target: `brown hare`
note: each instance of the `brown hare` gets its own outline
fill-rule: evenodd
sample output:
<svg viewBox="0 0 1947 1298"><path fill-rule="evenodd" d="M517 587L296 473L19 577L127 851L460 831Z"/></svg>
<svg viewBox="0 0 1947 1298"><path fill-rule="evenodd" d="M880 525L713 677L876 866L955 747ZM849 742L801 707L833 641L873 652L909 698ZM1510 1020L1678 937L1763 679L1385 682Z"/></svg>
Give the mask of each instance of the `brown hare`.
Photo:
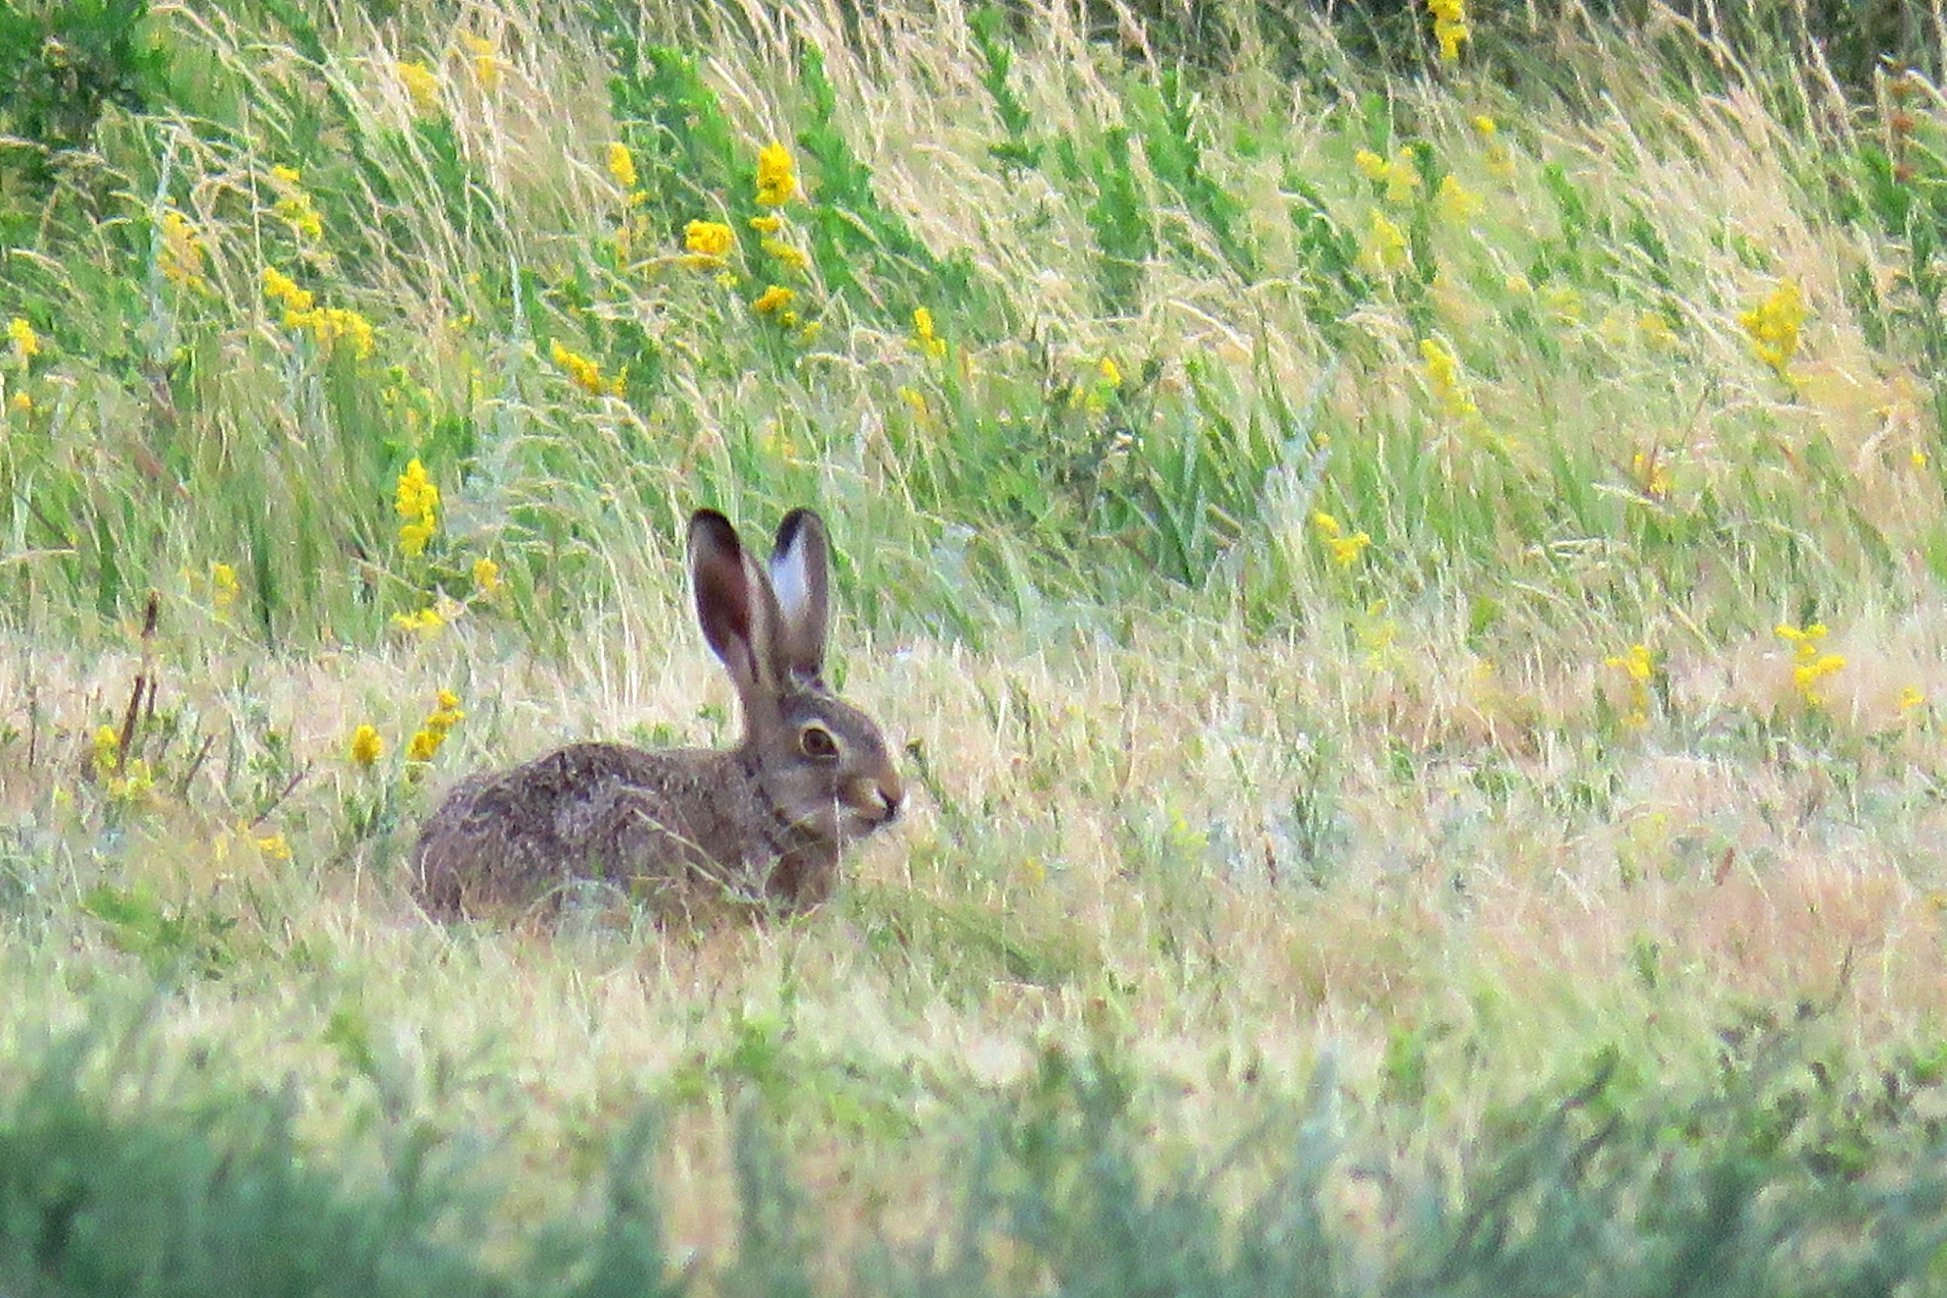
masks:
<svg viewBox="0 0 1947 1298"><path fill-rule="evenodd" d="M739 695L744 734L735 749L650 751L615 743L575 743L510 770L472 775L455 786L423 827L414 855L415 893L428 912L443 917L552 902L577 881L610 882L661 910L724 899L798 910L821 902L834 890L841 848L894 820L904 799L902 784L879 728L867 715L832 694L821 677L828 631L829 563L825 529L817 513L795 508L781 522L767 573L744 547L723 514L700 509L689 522L688 558L700 627Z"/></svg>

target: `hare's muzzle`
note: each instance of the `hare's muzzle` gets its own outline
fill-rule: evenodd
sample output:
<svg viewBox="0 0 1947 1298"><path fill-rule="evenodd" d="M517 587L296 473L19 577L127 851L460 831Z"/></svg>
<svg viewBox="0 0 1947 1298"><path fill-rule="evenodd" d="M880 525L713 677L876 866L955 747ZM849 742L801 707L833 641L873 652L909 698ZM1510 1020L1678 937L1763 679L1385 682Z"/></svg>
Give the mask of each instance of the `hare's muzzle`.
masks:
<svg viewBox="0 0 1947 1298"><path fill-rule="evenodd" d="M904 800L903 784L896 773L889 770L878 776L864 776L853 782L846 800L855 815L864 822L868 831L893 821L897 816Z"/></svg>

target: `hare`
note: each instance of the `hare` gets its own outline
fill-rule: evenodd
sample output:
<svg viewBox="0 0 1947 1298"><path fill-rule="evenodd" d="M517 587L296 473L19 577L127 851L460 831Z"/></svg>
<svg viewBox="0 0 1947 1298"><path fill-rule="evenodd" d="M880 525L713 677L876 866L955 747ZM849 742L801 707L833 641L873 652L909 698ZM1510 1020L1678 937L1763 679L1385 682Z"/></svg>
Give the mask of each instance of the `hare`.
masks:
<svg viewBox="0 0 1947 1298"><path fill-rule="evenodd" d="M699 509L689 523L688 558L701 630L739 695L744 734L735 749L650 751L615 743L575 743L507 771L472 775L455 786L424 825L414 853L414 890L428 912L445 918L484 908L554 903L576 880L606 881L660 908L722 898L795 910L817 905L833 892L842 847L894 821L905 794L879 727L864 713L833 695L821 679L828 631L829 563L825 528L817 513L800 507L782 519L766 574L721 513Z"/></svg>

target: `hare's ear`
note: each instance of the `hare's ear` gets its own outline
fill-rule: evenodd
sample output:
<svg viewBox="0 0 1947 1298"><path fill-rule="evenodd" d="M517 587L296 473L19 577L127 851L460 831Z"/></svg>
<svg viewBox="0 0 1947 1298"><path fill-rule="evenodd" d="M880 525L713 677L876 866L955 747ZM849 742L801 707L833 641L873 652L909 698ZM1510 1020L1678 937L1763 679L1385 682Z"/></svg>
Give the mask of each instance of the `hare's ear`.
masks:
<svg viewBox="0 0 1947 1298"><path fill-rule="evenodd" d="M777 653L780 668L807 682L820 678L826 649L829 608L829 555L825 528L819 516L811 510L798 507L785 516L779 528L769 564L770 582L779 610Z"/></svg>
<svg viewBox="0 0 1947 1298"><path fill-rule="evenodd" d="M775 690L773 653L770 648L774 610L764 575L741 545L734 528L723 515L713 510L698 510L692 517L689 530L689 558L699 622L712 650L724 664L740 694L748 701Z"/></svg>

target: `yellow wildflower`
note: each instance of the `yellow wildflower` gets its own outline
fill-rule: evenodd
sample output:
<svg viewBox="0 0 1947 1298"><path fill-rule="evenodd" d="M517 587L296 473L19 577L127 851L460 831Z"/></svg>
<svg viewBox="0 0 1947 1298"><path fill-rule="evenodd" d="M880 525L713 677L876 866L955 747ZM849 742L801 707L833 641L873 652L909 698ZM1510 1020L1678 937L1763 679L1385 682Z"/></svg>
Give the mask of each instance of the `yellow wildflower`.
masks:
<svg viewBox="0 0 1947 1298"><path fill-rule="evenodd" d="M1374 209L1371 215L1369 234L1359 259L1360 265L1369 273L1383 275L1402 270L1410 264L1410 252L1405 234L1381 211Z"/></svg>
<svg viewBox="0 0 1947 1298"><path fill-rule="evenodd" d="M395 62L395 70L401 83L407 91L416 110L420 112L431 112L438 108L440 85L437 75L422 62L412 61Z"/></svg>
<svg viewBox="0 0 1947 1298"><path fill-rule="evenodd" d="M10 320L7 331L13 349L17 358L24 362L30 361L41 352L42 346L40 339L29 321L22 317L15 317Z"/></svg>
<svg viewBox="0 0 1947 1298"><path fill-rule="evenodd" d="M276 164L271 169L272 185L280 194L273 210L276 215L290 226L294 233L309 242L315 242L323 237L322 221L309 194L302 187L302 178L299 169Z"/></svg>
<svg viewBox="0 0 1947 1298"><path fill-rule="evenodd" d="M768 237L760 241L761 249L773 258L788 271L801 272L810 264L810 258L804 251L782 240Z"/></svg>
<svg viewBox="0 0 1947 1298"><path fill-rule="evenodd" d="M361 767L370 768L383 756L384 743L376 728L368 723L361 723L354 731L349 744L349 757L352 762Z"/></svg>
<svg viewBox="0 0 1947 1298"><path fill-rule="evenodd" d="M1333 515L1323 511L1316 511L1313 515L1314 526L1331 552L1333 560L1342 568L1349 568L1358 560L1371 543L1369 535L1363 531L1347 534L1342 525Z"/></svg>
<svg viewBox="0 0 1947 1298"><path fill-rule="evenodd" d="M783 218L775 214L768 214L749 218L748 224L751 229L763 235L776 235L783 227Z"/></svg>
<svg viewBox="0 0 1947 1298"><path fill-rule="evenodd" d="M278 861L289 861L292 857L292 850L285 836L280 831L269 835L255 837L256 848L266 859Z"/></svg>
<svg viewBox="0 0 1947 1298"><path fill-rule="evenodd" d="M342 308L320 307L301 311L287 311L283 322L287 328L308 332L320 347L335 349L340 342L348 342L354 355L361 359L369 358L375 350L374 331L369 321L356 311Z"/></svg>
<svg viewBox="0 0 1947 1298"><path fill-rule="evenodd" d="M395 493L395 511L403 521L399 531L399 540L402 551L407 557L419 557L437 530L437 520L440 497L439 489L431 482L421 461L415 456L397 479Z"/></svg>
<svg viewBox="0 0 1947 1298"><path fill-rule="evenodd" d="M1775 628L1776 634L1794 647L1793 684L1808 705L1818 706L1824 703L1824 696L1819 687L1821 681L1842 669L1847 663L1845 656L1821 652L1820 645L1829 631L1823 623L1815 623L1802 628L1783 623Z"/></svg>
<svg viewBox="0 0 1947 1298"><path fill-rule="evenodd" d="M1123 377L1116 363L1110 357L1103 357L1100 361L1098 367L1098 373L1102 381L1111 387L1120 387L1123 381Z"/></svg>
<svg viewBox="0 0 1947 1298"><path fill-rule="evenodd" d="M92 737L92 766L98 776L110 775L118 769L120 764L120 740L118 732L110 725L100 725Z"/></svg>
<svg viewBox="0 0 1947 1298"><path fill-rule="evenodd" d="M1426 0L1434 21L1434 34L1439 44L1441 61L1452 63L1460 59L1460 46L1472 36L1467 21L1465 0Z"/></svg>
<svg viewBox="0 0 1947 1298"><path fill-rule="evenodd" d="M172 208L165 211L161 219L162 250L159 262L164 277L172 283L188 285L202 284L205 251L203 243L194 225L178 211Z"/></svg>
<svg viewBox="0 0 1947 1298"><path fill-rule="evenodd" d="M1654 658L1646 645L1639 643L1630 646L1624 655L1610 655L1604 659L1604 666L1621 672L1625 677L1629 692L1629 704L1624 720L1630 726L1641 726L1647 723L1650 699L1650 685L1654 676Z"/></svg>
<svg viewBox="0 0 1947 1298"><path fill-rule="evenodd" d="M763 147L759 153L757 173L757 203L766 207L780 207L789 202L797 192L794 160L788 149L780 143L773 142Z"/></svg>
<svg viewBox="0 0 1947 1298"><path fill-rule="evenodd" d="M770 285L751 305L752 310L760 315L777 315L782 323L788 309L795 300L797 294L791 289L776 285Z"/></svg>
<svg viewBox="0 0 1947 1298"><path fill-rule="evenodd" d="M911 341L913 346L929 357L938 358L946 354L947 342L938 336L932 314L928 308L922 306L915 309L913 313L914 333Z"/></svg>
<svg viewBox="0 0 1947 1298"><path fill-rule="evenodd" d="M912 412L916 423L924 426L931 423L931 414L929 404L925 395L909 385L900 385L896 390L896 394L902 402L906 404Z"/></svg>
<svg viewBox="0 0 1947 1298"><path fill-rule="evenodd" d="M1926 705L1927 701L1926 695L1919 689L1913 686L1907 686L1902 691L1898 700L1898 706L1901 712L1908 712Z"/></svg>
<svg viewBox="0 0 1947 1298"><path fill-rule="evenodd" d="M1645 495L1658 500L1667 498L1671 484L1667 463L1657 451L1653 450L1649 454L1637 453L1632 456L1631 472L1639 488Z"/></svg>
<svg viewBox="0 0 1947 1298"><path fill-rule="evenodd" d="M471 575L474 588L480 595L490 597L497 593L501 585L498 565L490 558L482 556L473 563Z"/></svg>
<svg viewBox="0 0 1947 1298"><path fill-rule="evenodd" d="M391 620L393 626L402 631L418 634L422 639L430 640L436 637L446 624L445 616L435 607L430 606L408 614L394 614Z"/></svg>
<svg viewBox="0 0 1947 1298"><path fill-rule="evenodd" d="M1368 179L1386 185L1385 199L1389 204L1398 205L1406 202L1419 187L1421 182L1416 166L1416 155L1412 146L1400 146L1390 162L1371 150L1360 150L1355 155L1355 164Z"/></svg>
<svg viewBox="0 0 1947 1298"><path fill-rule="evenodd" d="M475 78L484 90L492 91L498 86L505 65L492 41L474 34L463 33L460 40L470 53Z"/></svg>
<svg viewBox="0 0 1947 1298"><path fill-rule="evenodd" d="M451 731L466 715L458 706L460 701L457 695L443 688L438 694L436 708L424 720L409 742L407 754L409 760L416 763L429 762L438 751Z"/></svg>
<svg viewBox="0 0 1947 1298"><path fill-rule="evenodd" d="M240 587L234 568L225 562L212 562L209 572L212 605L219 616L227 615L233 607L239 595Z"/></svg>
<svg viewBox="0 0 1947 1298"><path fill-rule="evenodd" d="M619 142L612 142L607 149L606 165L610 175L625 191L635 192L638 184L638 175L632 155L627 146Z"/></svg>
<svg viewBox="0 0 1947 1298"><path fill-rule="evenodd" d="M261 273L261 280L265 296L283 305L289 314L300 314L310 311L314 304L314 296L309 292L301 288L290 278L273 267L266 266Z"/></svg>
<svg viewBox="0 0 1947 1298"><path fill-rule="evenodd" d="M22 391L17 391L8 398L8 406L12 411L23 414L31 413L33 406L33 400L29 393Z"/></svg>
<svg viewBox="0 0 1947 1298"><path fill-rule="evenodd" d="M709 265L718 265L732 250L735 243L734 232L729 225L720 222L693 220L685 228L685 248L691 253L708 260Z"/></svg>
<svg viewBox="0 0 1947 1298"><path fill-rule="evenodd" d="M1484 204L1479 195L1469 189L1453 175L1449 174L1443 178L1436 195L1436 208L1443 219L1453 224L1464 225L1470 222L1484 210Z"/></svg>
<svg viewBox="0 0 1947 1298"><path fill-rule="evenodd" d="M1738 321L1749 337L1754 355L1772 367L1781 378L1787 377L1787 368L1799 345L1800 331L1807 314L1798 280L1789 277L1779 281L1757 306L1739 314Z"/></svg>
<svg viewBox="0 0 1947 1298"><path fill-rule="evenodd" d="M1438 339L1428 338L1421 341L1420 348L1430 387L1448 413L1457 418L1470 418L1480 413L1463 380L1458 359L1450 349Z"/></svg>
<svg viewBox="0 0 1947 1298"><path fill-rule="evenodd" d="M154 783L153 773L146 759L137 758L129 762L125 773L110 776L105 783L110 800L120 803L134 802L146 799L152 794Z"/></svg>
<svg viewBox="0 0 1947 1298"><path fill-rule="evenodd" d="M620 395L625 387L625 375L619 374L611 379L605 379L598 362L572 351L557 340L551 343L551 356L556 365L566 372L576 386L593 395Z"/></svg>

